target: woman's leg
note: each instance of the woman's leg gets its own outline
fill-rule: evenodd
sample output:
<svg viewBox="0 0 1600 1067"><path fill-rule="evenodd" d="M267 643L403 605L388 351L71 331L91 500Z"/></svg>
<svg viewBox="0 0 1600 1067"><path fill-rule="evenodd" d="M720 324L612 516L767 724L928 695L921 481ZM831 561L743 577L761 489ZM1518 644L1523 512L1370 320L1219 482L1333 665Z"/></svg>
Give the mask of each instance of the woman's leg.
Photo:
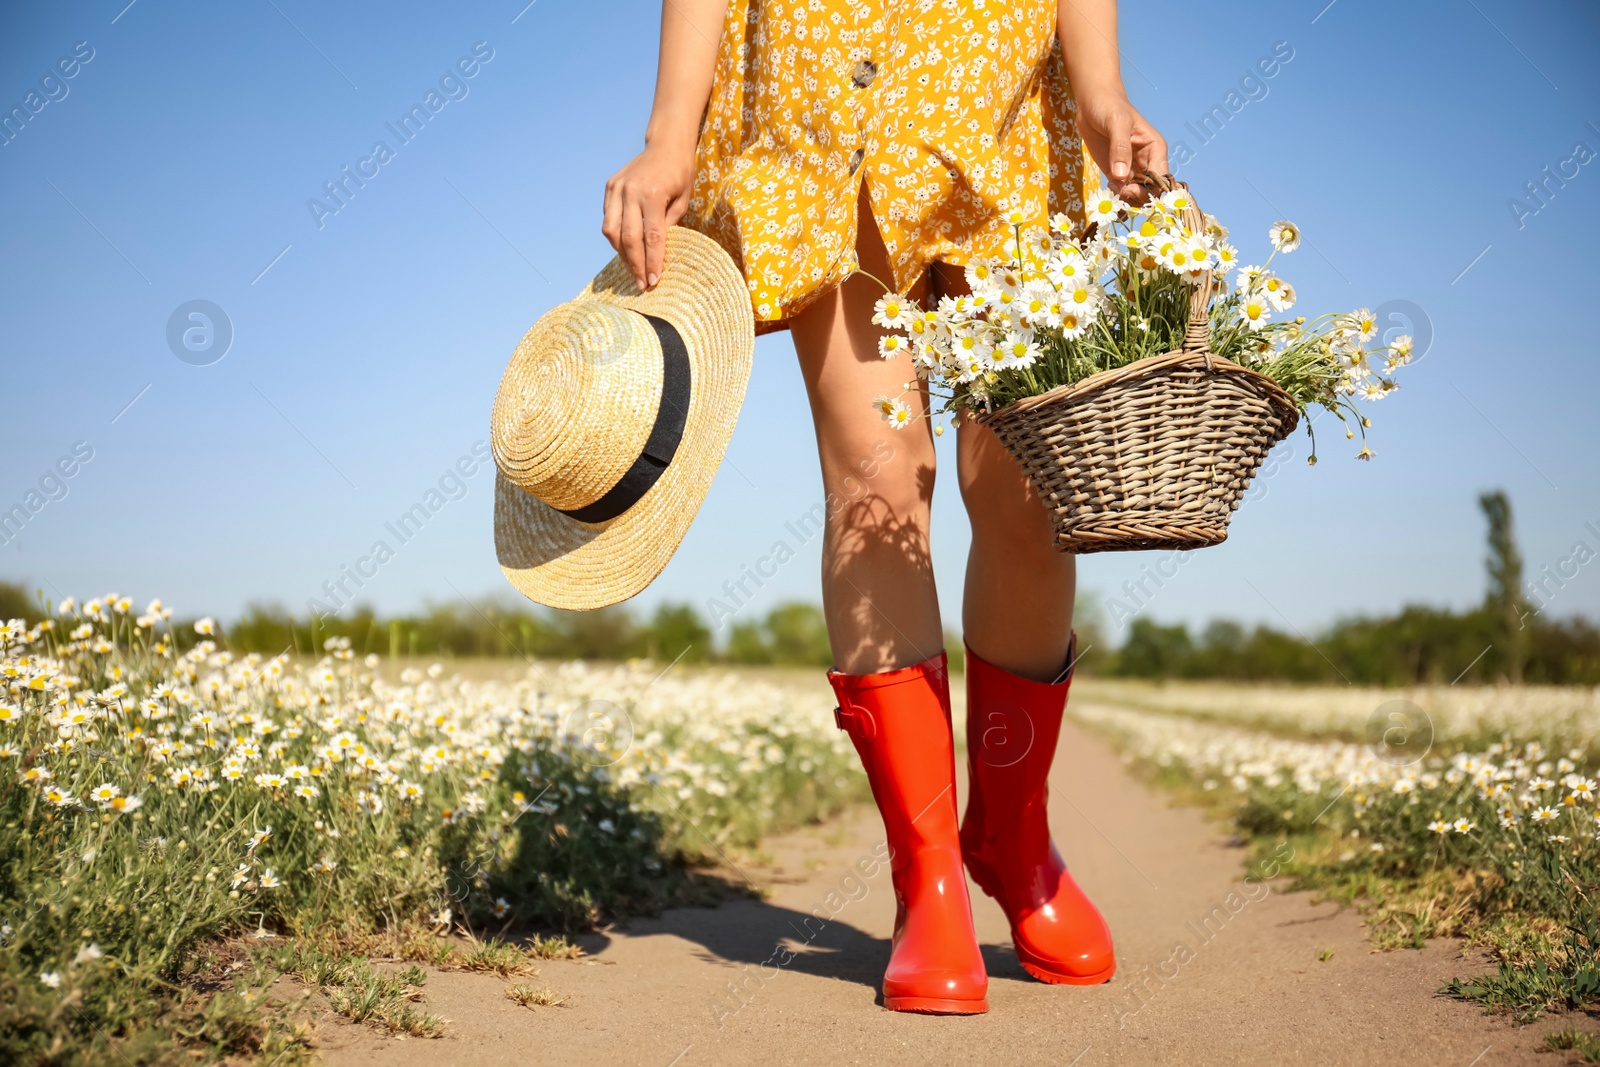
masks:
<svg viewBox="0 0 1600 1067"><path fill-rule="evenodd" d="M928 528L935 462L931 430L926 420L897 431L883 422L871 403L879 393L898 397L915 372L907 359L882 360L870 315L883 288L869 278L855 276L790 321L810 397L827 499L823 570L824 605L835 665L828 677L838 699L836 718L859 752L885 827L897 913L882 989L884 1007L894 1011L969 1014L987 1011L985 968L972 923L959 838L947 669L929 552ZM864 191L860 196L858 254L864 271L888 278L887 257ZM910 394L919 414L926 412L926 396Z"/></svg>
<svg viewBox="0 0 1600 1067"><path fill-rule="evenodd" d="M850 675L878 672L925 661L942 651L943 637L929 551L929 521L935 464L931 427L925 419L898 431L883 421L871 403L878 394L897 396L915 376L909 358L881 359L877 341L884 331L870 323L874 304L884 291L876 281L857 274L792 318L790 326L811 403L826 497L823 566L823 602L836 670ZM887 256L863 189L859 203L858 257L864 270L886 280L890 274ZM913 392L905 397L919 414L926 412L926 397Z"/></svg>
<svg viewBox="0 0 1600 1067"><path fill-rule="evenodd" d="M959 479L973 529L965 596L967 723L969 794L960 835L968 871L984 891L999 902L1012 927L1012 942L1025 971L1048 983L1091 985L1110 980L1116 967L1112 936L1100 912L1076 884L1051 840L1047 816L1050 774L1071 681L1062 677L1068 655L1075 580L1075 558L1055 551L1050 520L1020 469L992 432L978 424L963 424L958 443Z"/></svg>
<svg viewBox="0 0 1600 1067"><path fill-rule="evenodd" d="M958 480L972 531L964 588L963 627L967 647L990 663L1030 679L1052 681L1062 673L1070 637L1075 586L1075 557L1055 551L1051 521L1024 474L991 430L964 419L958 431ZM969 294L961 268L935 262L930 273L935 295Z"/></svg>
<svg viewBox="0 0 1600 1067"><path fill-rule="evenodd" d="M1075 557L1055 550L1051 519L1018 465L989 428L964 420L958 432L958 477L972 532L964 589L963 625L967 646L988 662L1029 679L1048 682L1058 678L1066 665L1075 591Z"/></svg>

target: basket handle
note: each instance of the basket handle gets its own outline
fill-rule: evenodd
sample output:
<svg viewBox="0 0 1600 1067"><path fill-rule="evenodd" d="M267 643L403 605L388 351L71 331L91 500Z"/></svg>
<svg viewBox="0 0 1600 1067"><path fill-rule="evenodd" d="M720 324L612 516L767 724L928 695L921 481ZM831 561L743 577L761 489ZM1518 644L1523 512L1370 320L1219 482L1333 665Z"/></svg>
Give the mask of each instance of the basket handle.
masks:
<svg viewBox="0 0 1600 1067"><path fill-rule="evenodd" d="M1213 279L1212 271L1208 269L1191 292L1189 318L1181 351L1209 354L1209 304L1212 293ZM1179 188L1189 191L1187 183L1179 181L1169 174L1161 175L1147 172L1138 179L1141 185L1164 192ZM1190 191L1190 202L1183 214L1184 222L1192 232L1199 233L1205 229L1204 217ZM1210 369L1209 357L1206 365Z"/></svg>

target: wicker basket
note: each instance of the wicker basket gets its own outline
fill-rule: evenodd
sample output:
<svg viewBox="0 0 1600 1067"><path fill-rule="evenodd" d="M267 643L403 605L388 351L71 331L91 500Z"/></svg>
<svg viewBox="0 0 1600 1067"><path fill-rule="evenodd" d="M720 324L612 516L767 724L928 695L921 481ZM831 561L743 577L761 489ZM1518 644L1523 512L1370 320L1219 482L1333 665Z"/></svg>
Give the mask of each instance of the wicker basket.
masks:
<svg viewBox="0 0 1600 1067"><path fill-rule="evenodd" d="M1293 402L1273 380L1208 351L1211 278L1209 271L1193 291L1186 337L1181 350L1146 358L1016 402L975 420L991 428L1022 467L1053 517L1058 550L1079 554L1148 549L1192 549L1224 542L1229 522L1255 472L1273 446L1294 430L1300 417ZM1204 227L1203 216L1191 202L1185 220L1196 233Z"/></svg>

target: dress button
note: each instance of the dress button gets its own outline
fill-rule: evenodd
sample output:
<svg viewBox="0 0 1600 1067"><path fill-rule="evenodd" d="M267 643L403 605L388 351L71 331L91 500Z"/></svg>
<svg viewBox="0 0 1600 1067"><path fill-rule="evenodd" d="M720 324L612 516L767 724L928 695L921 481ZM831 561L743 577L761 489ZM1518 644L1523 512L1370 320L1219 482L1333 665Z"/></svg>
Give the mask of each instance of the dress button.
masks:
<svg viewBox="0 0 1600 1067"><path fill-rule="evenodd" d="M850 157L849 164L849 172L853 177L863 161L865 153L863 148L857 148Z"/></svg>
<svg viewBox="0 0 1600 1067"><path fill-rule="evenodd" d="M855 67L852 74L852 82L857 89L865 89L871 84L875 77L877 68L874 62L869 59L860 61Z"/></svg>

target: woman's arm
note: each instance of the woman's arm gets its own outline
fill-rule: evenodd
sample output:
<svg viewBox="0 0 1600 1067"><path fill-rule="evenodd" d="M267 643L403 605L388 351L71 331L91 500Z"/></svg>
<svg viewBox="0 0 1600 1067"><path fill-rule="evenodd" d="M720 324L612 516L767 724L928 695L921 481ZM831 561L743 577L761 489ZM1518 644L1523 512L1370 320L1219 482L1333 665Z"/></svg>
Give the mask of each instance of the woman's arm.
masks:
<svg viewBox="0 0 1600 1067"><path fill-rule="evenodd" d="M1077 103L1079 127L1090 153L1107 177L1114 192L1134 204L1143 201L1145 191L1134 179L1142 173L1166 174L1168 169L1166 141L1129 102L1121 77L1117 37L1117 0L1058 0L1058 33L1067 69L1068 80Z"/></svg>
<svg viewBox="0 0 1600 1067"><path fill-rule="evenodd" d="M686 211L695 171L695 149L702 118L712 88L718 45L729 0L664 0L657 84L643 151L614 175L606 184L602 232L630 267L641 290L655 286L664 265L664 242L667 228L681 220Z"/></svg>

